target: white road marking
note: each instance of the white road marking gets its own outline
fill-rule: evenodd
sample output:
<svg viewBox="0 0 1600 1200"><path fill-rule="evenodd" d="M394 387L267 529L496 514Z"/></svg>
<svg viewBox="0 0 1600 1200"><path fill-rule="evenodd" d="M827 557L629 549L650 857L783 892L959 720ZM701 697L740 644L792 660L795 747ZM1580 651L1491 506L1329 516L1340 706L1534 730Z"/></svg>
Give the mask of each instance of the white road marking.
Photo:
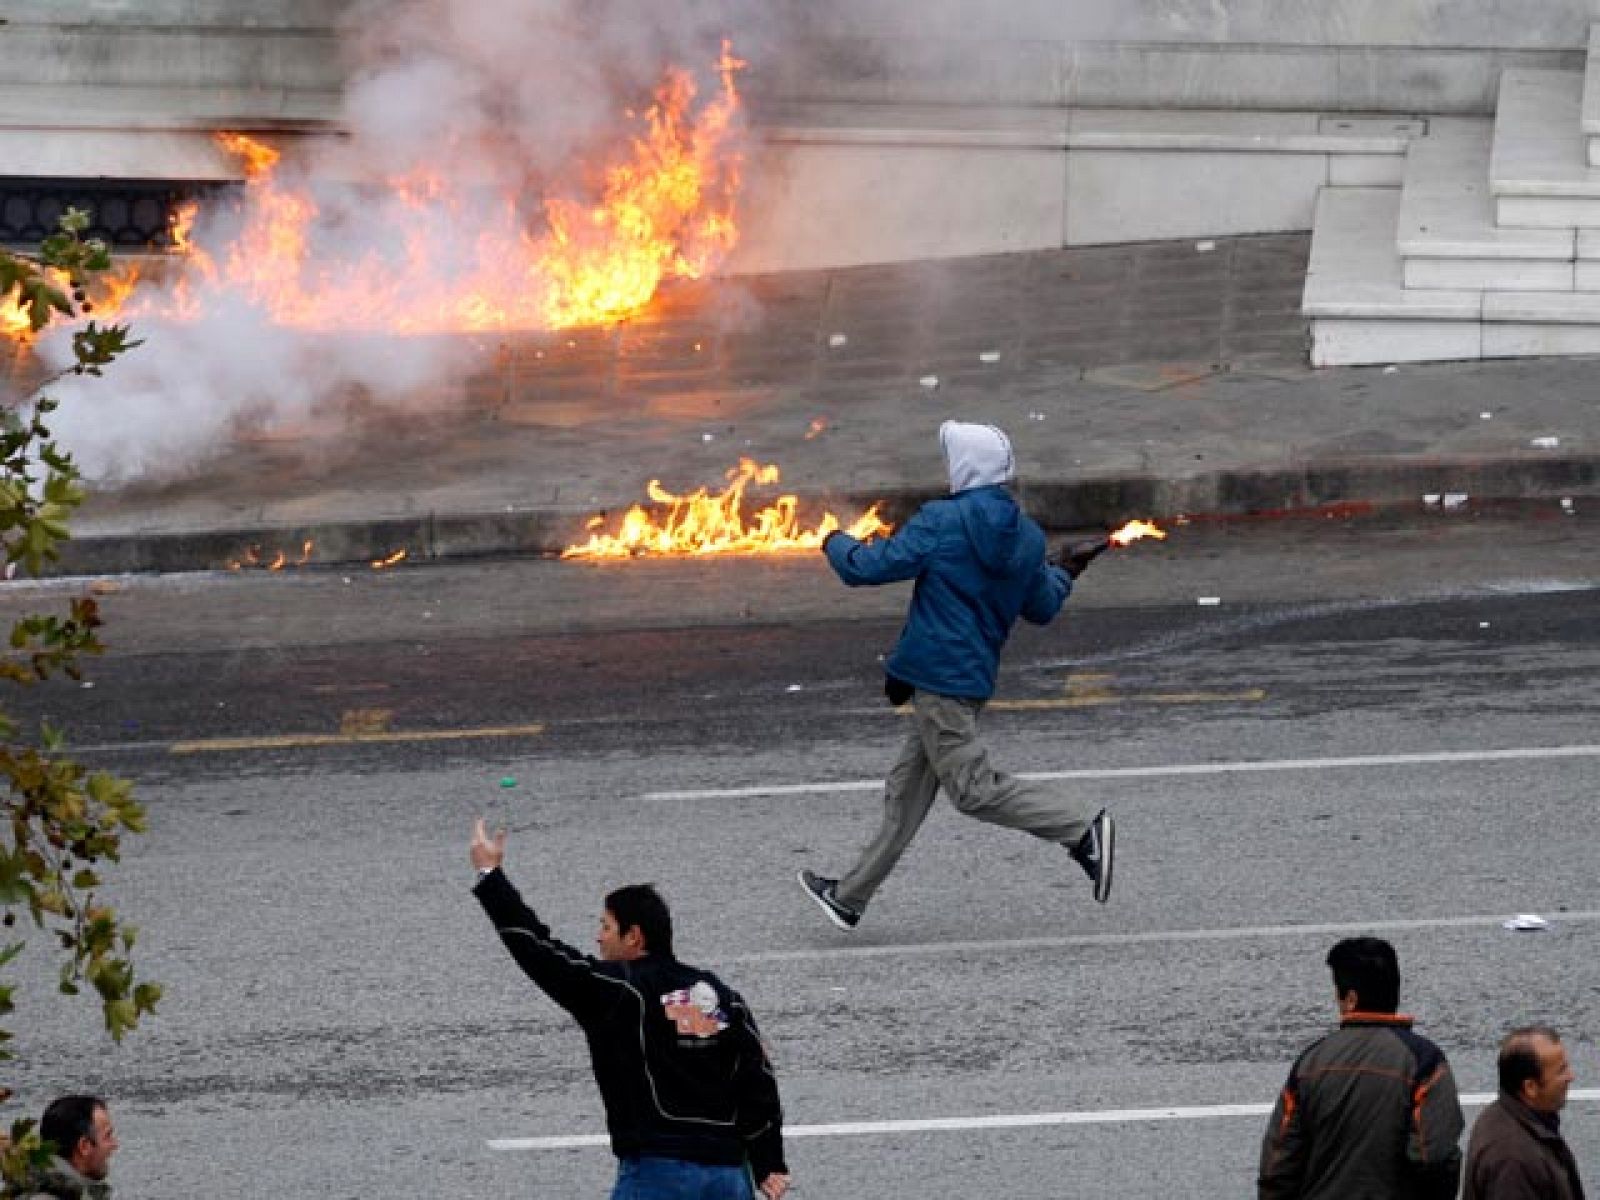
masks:
<svg viewBox="0 0 1600 1200"><path fill-rule="evenodd" d="M1359 922L1290 924L1089 934L1071 934L1010 939L972 940L866 945L833 945L787 951L761 951L723 956L717 963L742 965L838 959L983 954L1047 951L1081 948L1224 941L1311 936L1347 936L1438 929L1498 928L1513 914L1482 914L1465 916L1378 920ZM1600 909L1547 913L1552 932L1565 924L1592 924L1600 921ZM1517 933L1521 937L1549 937L1549 931Z"/></svg>
<svg viewBox="0 0 1600 1200"><path fill-rule="evenodd" d="M1090 1125L1205 1120L1268 1116L1274 1107L1270 1102L1192 1106L1068 1111L786 1126L784 1138L863 1136L887 1136L918 1133ZM519 1151L593 1148L610 1145L606 1134L577 1135L491 1139L486 1143L492 1150ZM1495 1100L1495 1093L1467 1093L1460 1097L1463 1107L1481 1107ZM1600 1101L1600 1089L1572 1089L1568 1095L1568 1103Z"/></svg>
<svg viewBox="0 0 1600 1200"><path fill-rule="evenodd" d="M1019 778L1042 781L1199 776L1274 772L1401 767L1436 764L1462 764L1600 758L1600 744L1543 747L1517 747L1498 750L1421 752L1402 754L1184 764L1021 773ZM643 792L641 799L655 801L730 799L878 791L883 787L882 779L759 785L738 788Z"/></svg>

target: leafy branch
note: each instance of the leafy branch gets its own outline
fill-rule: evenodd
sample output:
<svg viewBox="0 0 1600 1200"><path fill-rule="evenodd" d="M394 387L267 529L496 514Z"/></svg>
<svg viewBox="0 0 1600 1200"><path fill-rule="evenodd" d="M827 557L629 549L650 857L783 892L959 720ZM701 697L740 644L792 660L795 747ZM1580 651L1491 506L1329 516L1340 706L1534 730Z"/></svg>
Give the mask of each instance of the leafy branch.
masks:
<svg viewBox="0 0 1600 1200"><path fill-rule="evenodd" d="M100 897L103 865L119 863L123 835L144 833L147 819L127 780L85 767L67 754L62 732L47 723L30 731L0 704L0 923L13 939L0 947L0 1061L14 1058L10 1017L16 1012L15 985L4 981L28 944L19 935L30 924L56 944L59 993L72 997L88 989L97 997L107 1032L119 1042L160 1001L161 985L138 979L132 961L138 931ZM0 412L0 562L6 575L38 576L70 537L70 520L87 495L71 455L54 441L48 424L58 402L40 393L30 403ZM61 374L97 375L136 343L125 325L102 326L88 318L92 281L113 265L105 242L85 237L89 214L70 208L35 258L0 252L0 305L13 304L35 334L57 319L75 322L70 334L72 362ZM14 620L0 663L0 683L29 688L57 676L79 679L81 659L102 653L100 611L92 595L72 598L65 613L31 613ZM0 1159L6 1195L48 1156L29 1121L18 1121ZM12 1093L0 1086L0 1100Z"/></svg>

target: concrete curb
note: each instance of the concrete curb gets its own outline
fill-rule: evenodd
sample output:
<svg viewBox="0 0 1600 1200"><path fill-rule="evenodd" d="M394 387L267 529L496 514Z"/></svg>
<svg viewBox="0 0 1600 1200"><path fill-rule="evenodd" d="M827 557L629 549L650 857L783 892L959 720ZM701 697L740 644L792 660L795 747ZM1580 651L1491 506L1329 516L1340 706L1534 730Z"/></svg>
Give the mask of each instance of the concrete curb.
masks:
<svg viewBox="0 0 1600 1200"><path fill-rule="evenodd" d="M1088 480L1028 480L1020 490L1026 509L1050 531L1103 527L1136 516L1151 518L1218 518L1314 511L1337 507L1428 511L1428 496L1465 495L1457 507L1600 496L1600 455L1327 461L1288 467L1242 467L1172 478L1140 474ZM516 511L432 513L412 517L371 519L353 518L295 525L96 534L71 541L50 575L168 573L268 567L282 555L282 566L331 566L378 563L402 551L406 562L440 562L511 556L557 556L566 545L583 540L592 513L549 508ZM885 519L898 524L942 489L878 489L874 492L822 490L801 494L801 511L860 510L879 502Z"/></svg>

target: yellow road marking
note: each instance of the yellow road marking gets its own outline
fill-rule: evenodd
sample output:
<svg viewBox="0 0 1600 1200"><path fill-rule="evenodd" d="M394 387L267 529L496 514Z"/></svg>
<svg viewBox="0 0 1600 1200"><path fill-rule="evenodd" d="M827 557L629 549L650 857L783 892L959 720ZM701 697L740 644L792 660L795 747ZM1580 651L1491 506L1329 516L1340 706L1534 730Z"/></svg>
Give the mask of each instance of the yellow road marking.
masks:
<svg viewBox="0 0 1600 1200"><path fill-rule="evenodd" d="M1266 690L1258 687L1235 691L1135 692L1116 692L1110 686L1115 676L1101 673L1079 673L1067 678L1060 697L991 701L985 708L996 711L1032 711L1076 709L1104 706L1134 704L1172 705L1260 702L1267 698ZM910 713L910 705L894 710L903 713Z"/></svg>
<svg viewBox="0 0 1600 1200"><path fill-rule="evenodd" d="M1065 682L1062 697L991 702L989 708L1004 711L1030 711L1083 708L1121 704L1144 704L1169 705L1247 702L1261 702L1268 694L1260 687L1231 692L1211 691L1161 692L1117 692L1110 687L1115 676L1111 674L1083 672L1070 675Z"/></svg>
<svg viewBox="0 0 1600 1200"><path fill-rule="evenodd" d="M1210 692L1204 691L1161 693L1137 693L1087 692L1082 694L1040 699L993 701L986 707L993 710L1018 711L1068 709L1123 704L1157 704L1176 705L1263 701L1268 696L1264 688L1251 688L1234 692Z"/></svg>
<svg viewBox="0 0 1600 1200"><path fill-rule="evenodd" d="M188 755L210 752L286 749L339 745L453 741L458 740L533 737L543 734L546 726L540 724L444 730L284 734L253 737L227 737L176 742L168 748L172 755Z"/></svg>
<svg viewBox="0 0 1600 1200"><path fill-rule="evenodd" d="M381 734L389 732L393 717L393 710L384 708L359 708L346 711L340 719L340 733L347 736Z"/></svg>

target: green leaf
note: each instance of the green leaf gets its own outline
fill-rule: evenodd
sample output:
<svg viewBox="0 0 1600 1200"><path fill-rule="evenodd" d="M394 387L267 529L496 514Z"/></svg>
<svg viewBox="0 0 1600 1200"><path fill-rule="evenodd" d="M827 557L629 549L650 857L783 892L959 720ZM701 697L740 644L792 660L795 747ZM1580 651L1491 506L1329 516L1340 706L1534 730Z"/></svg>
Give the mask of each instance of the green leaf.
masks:
<svg viewBox="0 0 1600 1200"><path fill-rule="evenodd" d="M8 908L28 902L33 894L33 886L23 854L0 854L0 905ZM7 949L6 954L14 957L14 949ZM10 959L6 958L0 958L0 967Z"/></svg>

